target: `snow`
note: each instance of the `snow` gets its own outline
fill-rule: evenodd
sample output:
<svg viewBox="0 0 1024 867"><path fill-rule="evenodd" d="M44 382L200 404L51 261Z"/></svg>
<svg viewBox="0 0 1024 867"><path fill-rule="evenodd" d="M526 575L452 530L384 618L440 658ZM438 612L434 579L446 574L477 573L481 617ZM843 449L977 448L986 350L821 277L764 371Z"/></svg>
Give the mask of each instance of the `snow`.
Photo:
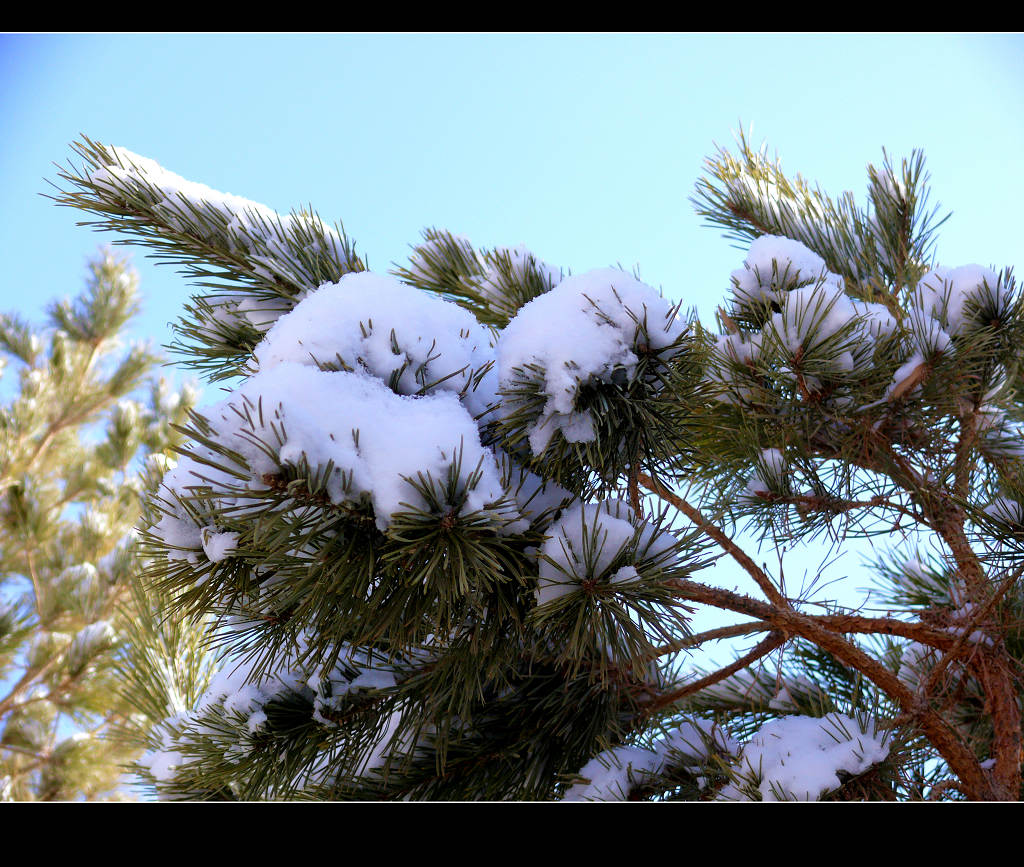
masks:
<svg viewBox="0 0 1024 867"><path fill-rule="evenodd" d="M219 532L215 526L206 526L200 532L201 543L208 560L212 563L220 562L229 557L236 549L239 536L238 532Z"/></svg>
<svg viewBox="0 0 1024 867"><path fill-rule="evenodd" d="M439 297L407 285L387 275L363 272L347 274L338 282L321 285L275 323L254 352L261 372L286 362L315 366L331 365L346 370L364 370L387 383L396 378L394 389L398 394L413 395L427 388L461 393L472 415L481 415L494 401L495 374L485 375L481 387L473 388L473 375L495 361L490 335L468 311Z"/></svg>
<svg viewBox="0 0 1024 867"><path fill-rule="evenodd" d="M139 765L147 769L159 785L170 783L195 760L190 754L192 744L203 742L209 747L214 747L214 736L226 759L238 761L251 747L251 742L240 732L238 739L225 745L223 727L212 728L203 720L212 717L220 721L237 723L246 735L256 734L266 722L265 705L282 694L300 691L302 684L301 676L288 669L286 659L277 671L258 679L254 678L252 660L248 663L235 660L224 666L212 679L208 688L192 710L177 713L158 723L153 730L157 742L139 760Z"/></svg>
<svg viewBox="0 0 1024 867"><path fill-rule="evenodd" d="M872 302L866 302L855 299L849 297L848 301L859 320L862 327L870 337L877 341L890 337L898 331L899 324L890 311L885 305Z"/></svg>
<svg viewBox="0 0 1024 867"><path fill-rule="evenodd" d="M697 771L710 760L713 752L736 754L739 746L715 724L707 720L695 719L685 721L654 743L650 749L633 746L622 746L600 753L581 768L578 775L584 779L568 788L562 797L563 801L617 801L626 799L631 788L640 785L673 767Z"/></svg>
<svg viewBox="0 0 1024 867"><path fill-rule="evenodd" d="M944 354L952 354L952 340L949 333L944 329L939 321L929 315L923 309L911 309L906 321L912 342L917 352L926 358Z"/></svg>
<svg viewBox="0 0 1024 867"><path fill-rule="evenodd" d="M370 689L388 689L396 684L394 671L371 651L341 646L338 660L329 670L301 661L308 647L308 635L300 634L294 649L280 658L272 671L256 678L252 662L232 660L217 673L193 710L175 714L156 725L156 743L139 760L159 784L170 784L195 760L192 755L198 742L222 750L224 759L238 761L253 748L252 736L263 730L267 722L266 705L287 694L301 694L314 703L310 717L326 727L337 727L327 715L340 708L343 700L350 693ZM330 771L319 756L300 775L306 784ZM371 745L366 761L379 758L394 728L392 723L383 737ZM235 726L233 736L222 724L223 720ZM208 725L214 719L219 720L216 729Z"/></svg>
<svg viewBox="0 0 1024 867"><path fill-rule="evenodd" d="M502 468L504 483L509 493L514 499L523 518L517 525L510 525L511 532L523 532L534 520L547 513L552 513L576 498L572 493L550 480L546 480L521 466L505 452L497 451L496 456Z"/></svg>
<svg viewBox="0 0 1024 867"><path fill-rule="evenodd" d="M841 407L849 399L835 388L873 365L877 345L899 333L899 324L884 305L861 301L845 294L843 278L826 270L824 259L795 240L765 235L752 242L743 269L733 272L734 304L740 309L772 300L775 308L759 331L745 331L717 337L704 379L715 386L714 400L741 405L754 398L754 389L744 382L745 369L755 364L800 385L800 391L820 392L825 376L833 382L831 401Z"/></svg>
<svg viewBox="0 0 1024 867"><path fill-rule="evenodd" d="M915 641L904 646L900 659L900 664L897 674L898 679L913 689L919 688L923 679L927 676L936 659L936 652L934 648Z"/></svg>
<svg viewBox="0 0 1024 867"><path fill-rule="evenodd" d="M173 781L179 767L186 763L184 753L166 746L161 748L150 750L139 759L139 765L147 769L157 783L169 783Z"/></svg>
<svg viewBox="0 0 1024 867"><path fill-rule="evenodd" d="M926 363L925 358L920 352L916 352L896 370L884 394L884 400L889 400L903 385L909 381L912 375L916 375L917 370ZM911 389L909 395L920 391L920 383Z"/></svg>
<svg viewBox="0 0 1024 867"><path fill-rule="evenodd" d="M792 352L802 351L807 352L850 325L858 314L858 310L844 293L842 287L827 283L821 283L794 289L786 293L782 301L782 311L773 315L771 319L771 327L781 343Z"/></svg>
<svg viewBox="0 0 1024 867"><path fill-rule="evenodd" d="M741 406L756 398L752 379L748 384L746 368L756 364L758 377L768 372L802 384L800 391L820 392L825 377L829 382L828 402L843 411L854 404L842 387L880 363L879 346L885 346L884 359L900 361L881 399L860 406L862 411L892 400L895 393L904 398L920 392L923 366L935 363L939 356L953 357L971 326L1007 317L1013 299L1008 283L991 270L974 264L954 268L938 267L924 275L913 290L907 312L900 322L886 306L845 295L843 278L827 271L824 260L798 241L766 234L752 242L742 268L732 273L735 311L765 322L759 331L747 330L717 337L703 379L714 386L713 399ZM774 312L763 319L765 302L772 302ZM904 385L912 375L915 381L909 389ZM985 322L971 321L981 315Z"/></svg>
<svg viewBox="0 0 1024 867"><path fill-rule="evenodd" d="M950 335L960 335L970 320L969 301L978 305L991 300L999 310L1005 310L1009 302L1008 287L1001 283L996 273L975 263L954 268L939 267L928 272L919 280L916 289L916 300L920 308L936 319L943 321Z"/></svg>
<svg viewBox="0 0 1024 867"><path fill-rule="evenodd" d="M126 191L146 201L156 216L176 232L203 231L209 236L206 240L249 255L257 273L272 282L279 276L294 285L312 288L296 264L296 253L301 252L343 263L348 259L343 240L335 231L307 214L281 215L262 204L191 181L165 169L153 160L136 154L122 147L112 147L108 149L118 163L96 169L89 176L93 184L122 197ZM196 219L196 211L204 216L201 221Z"/></svg>
<svg viewBox="0 0 1024 867"><path fill-rule="evenodd" d="M286 361L249 378L230 398L203 411L215 429L217 441L246 459L249 490L265 490L264 475L279 473L284 466L334 467L325 485L331 503L357 505L365 499L372 504L378 528L386 530L396 512L412 508L429 509L428 503L408 480L429 475L439 486L456 467L463 487L469 488L469 478L479 467L479 478L456 513L465 514L489 507L504 496L500 473L492 453L481 446L476 423L452 392L442 392L414 398L397 395L377 379L364 373L326 371ZM187 497L188 489L217 474L193 459L185 458L164 478L164 487L178 497ZM168 543L183 547L195 547L195 537L181 514L178 521L165 516L153 531ZM225 477L217 481L226 488L237 487L237 481ZM270 445L270 455L256 441Z"/></svg>
<svg viewBox="0 0 1024 867"><path fill-rule="evenodd" d="M689 323L673 316L672 306L649 286L616 269L599 269L566 278L556 287L523 306L499 336L497 348L499 388L507 391L505 413L516 410L516 384L530 364L542 368L540 385L545 398L544 407L529 432L530 448L535 455L542 454L557 431L570 443L589 442L595 438L594 420L589 411L576 409L576 400L582 385L589 382L612 382L615 374L631 377L636 370L638 344L645 341L654 352L668 347L686 331Z"/></svg>
<svg viewBox="0 0 1024 867"><path fill-rule="evenodd" d="M630 506L619 500L606 500L596 504L578 503L570 507L548 530L548 535L540 550L539 579L536 594L538 604L545 604L580 589L585 582L606 580L609 585L637 579L636 562L652 561L663 566L675 541L670 533L660 533L652 525L642 522L636 523ZM622 557L630 557L633 562L621 566L609 575L610 567Z"/></svg>
<svg viewBox="0 0 1024 867"><path fill-rule="evenodd" d="M777 694L767 703L769 708L778 711L792 711L800 708L800 699L815 698L820 700L822 696L821 689L811 680L802 676L792 678L780 678Z"/></svg>
<svg viewBox="0 0 1024 867"><path fill-rule="evenodd" d="M786 472L786 463L785 458L781 450L773 448L761 450L755 472L748 481L744 496L746 501L755 501L763 499L785 484Z"/></svg>
<svg viewBox="0 0 1024 867"><path fill-rule="evenodd" d="M77 599L81 600L83 605L91 598L95 596L100 587L100 579L98 570L92 563L82 562L63 569L58 577L56 584L62 591L70 590Z"/></svg>
<svg viewBox="0 0 1024 867"><path fill-rule="evenodd" d="M623 746L600 754L582 767L578 773L587 782L578 782L568 789L562 798L566 801L612 801L625 800L631 788L657 773L661 766L660 757L654 752L636 747Z"/></svg>
<svg viewBox="0 0 1024 867"><path fill-rule="evenodd" d="M975 629L968 633L969 623L977 612L977 606L973 603L966 602L950 613L950 618L953 623L964 622L963 626L953 625L947 627L946 631L958 637L965 636L968 642L976 644L981 644L992 647L995 641L982 630Z"/></svg>
<svg viewBox="0 0 1024 867"><path fill-rule="evenodd" d="M869 165L869 174L874 184L884 197L897 201L905 200L907 195L906 183L901 179L897 179L884 167L880 169Z"/></svg>
<svg viewBox="0 0 1024 867"><path fill-rule="evenodd" d="M1007 497L998 497L989 505L984 508L983 513L1005 524L1018 525L1024 525L1024 507L1018 502Z"/></svg>
<svg viewBox="0 0 1024 867"><path fill-rule="evenodd" d="M779 371L796 382L799 369L805 389L820 390L822 375L838 380L872 363L874 347L878 339L887 337L897 324L880 305L859 304L844 293L841 286L826 282L792 289L781 300L781 311L772 315L761 332L761 343L775 348L788 361ZM804 371L810 365L816 376Z"/></svg>
<svg viewBox="0 0 1024 867"><path fill-rule="evenodd" d="M204 521L183 506L194 487L212 486L216 509L267 490L266 478L288 467L333 468L324 491L332 504L371 505L378 530L387 531L400 511L433 508L410 481L429 477L439 484L454 471L466 493L457 514L490 509L505 529L524 530L543 513L555 517L539 550L537 603L543 606L596 582L607 586L637 581L646 563L665 563L673 554L675 537L639 520L621 500L583 503L482 444L477 420L496 408L508 418L517 408L525 378L535 377L544 405L527 434L532 453L542 455L557 432L570 444L594 440L596 418L577 404L585 384L618 382L635 374L642 343L655 352L675 344L690 326L657 291L620 270L600 269L567 278L521 246L494 251L509 262L513 279L535 270L554 288L523 306L496 339L462 308L385 276L362 271L307 289L293 307L240 295L221 298L213 307L212 326L245 321L266 334L253 353L257 371L226 399L205 410L218 443L244 459L239 476L209 467L203 459L224 460L202 446L167 472L162 492L170 510L151 528L173 559L219 563L235 554L241 534ZM884 306L846 296L842 277L828 272L824 259L796 240L765 235L752 243L742 267L731 274L738 307L771 301L778 306L758 333L720 335L706 377L723 387L719 400L741 401L752 394L735 376L739 367L768 359L782 376L797 377L798 361L837 336L845 341L805 383L814 390L826 374L841 378L872 362L876 345L897 337L901 362L884 394L887 400L938 355L952 355L977 303L1009 303L995 273L976 265L932 270L916 286L913 306L902 323ZM649 747L619 746L588 761L565 800L614 800L675 764L699 769L715 749L737 756L739 775L753 781L763 800L818 798L841 785L840 773L860 774L889 755L888 734L869 721L833 712L821 718L791 715L768 722L741 748L706 721L687 722ZM396 673L367 652L350 650L329 670L281 660L274 673L256 680L244 664L222 670L194 710L165 720L162 742L142 759L158 781L169 782L185 762L182 743L203 735L202 716L217 711L238 719L244 734L253 735L267 725L266 704L285 690L312 693L314 719L325 727L350 693L394 687ZM186 181L145 159L117 150L128 166L98 170L92 181L110 187L143 180L164 195L153 208L179 226L185 202L198 202L225 218L226 236L251 252L261 242L279 258L290 257L280 231L300 224L302 218L283 218L263 206ZM793 709L806 683L781 683L775 691L743 672L705 691L707 697L743 688L775 710ZM761 449L743 497L755 502L786 486L788 465L781 448ZM1003 496L983 510L996 520L1024 525L1024 506ZM498 301L506 295L499 269L492 267L476 282L485 297ZM910 679L927 650L910 644L899 677ZM109 626L100 622L75 635L74 643L103 640ZM981 414L980 430L997 429L1004 419L994 410ZM719 793L722 799L743 798L744 786L737 781ZM907 561L907 573L931 581L917 561ZM952 619L965 622L971 612L964 607ZM969 640L991 641L978 631Z"/></svg>
<svg viewBox="0 0 1024 867"><path fill-rule="evenodd" d="M762 235L751 244L742 268L732 272L731 277L735 303L742 308L768 301L781 302L786 291L801 286L818 284L824 282L833 284L841 290L844 284L841 276L829 272L823 259L800 242L782 236Z"/></svg>
<svg viewBox="0 0 1024 867"><path fill-rule="evenodd" d="M74 665L84 661L103 649L112 646L117 640L117 632L109 621L99 620L82 628L75 634L68 651L68 658Z"/></svg>
<svg viewBox="0 0 1024 867"><path fill-rule="evenodd" d="M188 513L178 501L178 497L187 498L187 486L199 484L199 480L188 475L192 468L192 462L185 458L185 464L175 479L168 475L164 480L164 487L162 492L164 499L163 507L169 510L162 514L156 524L150 528L150 533L161 541L169 560L179 560L194 564L198 563L197 549L202 548L201 528L192 521ZM179 488L174 487L176 481L180 484Z"/></svg>
<svg viewBox="0 0 1024 867"><path fill-rule="evenodd" d="M919 560L916 558L910 558L904 562L903 571L917 583L932 583L933 580Z"/></svg>
<svg viewBox="0 0 1024 867"><path fill-rule="evenodd" d="M751 387L741 384L741 380L737 377L737 368L753 366L757 361L762 349L762 335L758 333L752 335L736 333L717 337L715 347L704 375L706 381L715 385L714 399L724 403L741 404L750 400L753 394Z"/></svg>
<svg viewBox="0 0 1024 867"><path fill-rule="evenodd" d="M814 800L841 786L840 771L856 776L886 758L891 748L887 732L880 732L872 722L853 718L840 713L830 713L823 717L789 716L767 722L742 749L738 770L742 776L755 782L763 800ZM719 793L719 800L746 799L741 786L733 782Z"/></svg>
<svg viewBox="0 0 1024 867"><path fill-rule="evenodd" d="M108 148L119 164L99 168L91 173L90 179L94 184L116 194L127 185L145 184L160 191L164 197L160 207L170 210L181 208L183 202L204 202L217 209L229 220L244 214L261 217L267 221L273 220L278 214L265 206L244 198L215 190L204 184L190 181L162 167L154 160L134 153L125 148L116 146Z"/></svg>
<svg viewBox="0 0 1024 867"><path fill-rule="evenodd" d="M201 333L211 340L216 342L240 327L249 325L262 335L269 330L277 319L291 307L290 302L283 298L265 299L249 295L234 294L230 295L214 295L204 298L206 306L203 310L204 316L200 325Z"/></svg>
<svg viewBox="0 0 1024 867"><path fill-rule="evenodd" d="M397 682L395 671L389 667L369 649L353 649L337 662L329 672L318 666L305 681L309 688L315 693L313 718L324 725L337 727L325 714L339 710L345 698L352 693L368 690L382 690L394 687Z"/></svg>
<svg viewBox="0 0 1024 867"><path fill-rule="evenodd" d="M984 432L983 445L987 452L1000 459L1007 460L1024 458L1024 431L1021 427L1006 423L1006 419L1000 419L994 423L982 427L981 423L978 428Z"/></svg>

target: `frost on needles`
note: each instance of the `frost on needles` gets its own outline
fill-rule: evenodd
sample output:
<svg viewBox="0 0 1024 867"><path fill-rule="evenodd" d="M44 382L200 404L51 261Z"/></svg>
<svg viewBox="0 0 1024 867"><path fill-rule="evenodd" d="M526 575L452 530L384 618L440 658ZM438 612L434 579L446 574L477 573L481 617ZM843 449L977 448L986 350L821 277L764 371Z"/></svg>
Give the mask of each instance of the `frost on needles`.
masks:
<svg viewBox="0 0 1024 867"><path fill-rule="evenodd" d="M1019 576L1024 568L1018 348L1024 335L1022 300L1009 271L933 261L935 229L921 154L869 168L866 205L847 193L834 200L746 144L711 158L694 200L700 214L741 243L744 257L722 282L724 299L713 327L628 273L604 267L572 275L521 246L478 249L464 236L433 228L391 274L369 273L346 234L305 210L288 215L180 178L148 159L87 140L74 146L83 164L62 173L59 202L91 213L94 225L148 245L200 287L178 328L180 358L230 386L225 397L193 414L179 459L152 498L142 530L150 591L166 601L166 617L201 622L222 653L222 670L197 702L166 707L137 770L162 798L689 800L1018 798L1021 784ZM889 550L875 565L885 610L845 610L837 601L799 595L736 541L743 527L774 547L827 533L833 541L887 533ZM687 655L724 637L744 645L732 663L706 671ZM730 613L730 625L694 634L690 618L702 606ZM723 588L713 565L725 556L750 579L742 591Z"/></svg>

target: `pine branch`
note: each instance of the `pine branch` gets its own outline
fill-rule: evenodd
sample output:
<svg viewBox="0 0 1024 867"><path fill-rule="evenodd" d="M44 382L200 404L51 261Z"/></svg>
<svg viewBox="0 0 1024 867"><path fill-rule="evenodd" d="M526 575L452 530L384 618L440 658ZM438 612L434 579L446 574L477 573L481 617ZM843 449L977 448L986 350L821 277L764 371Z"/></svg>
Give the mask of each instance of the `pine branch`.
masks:
<svg viewBox="0 0 1024 867"><path fill-rule="evenodd" d="M481 250L450 232L430 228L396 279L365 273L349 242L306 211L287 216L183 180L142 158L86 140L75 147L86 166L60 175L69 190L57 199L146 244L202 286L179 330L181 351L215 378L246 377L226 400L179 431L181 461L151 494L142 533L147 592L168 613L201 616L226 665L202 693L203 653L150 609L133 630L138 652L119 671L153 728L138 770L165 798L294 798L918 798L955 789L970 799L1010 799L1021 795L1019 678L1024 669L1024 602L1017 579L1024 566L1024 472L1020 468L1017 354L1024 337L1024 302L1008 271L932 266L935 216L920 153L868 169L867 201L828 196L740 140L736 156L720 148L697 189L697 212L749 246L713 333L641 281L613 268L566 276L521 247ZM775 547L825 534L831 542L901 532L943 546L943 565L881 564L900 614L874 618L831 602L812 615L809 589L792 596L727 533L724 520L745 522ZM838 748L835 783L786 783L770 767L774 739L811 750L830 730ZM9 519L44 540L48 515L68 494L32 486L9 463ZM758 644L726 665L680 678L676 653L749 634ZM739 564L759 589L758 599L694 580L712 545ZM40 447L39 464L67 454L70 426L47 433L56 416L11 427L10 443ZM125 467L132 440L131 411L123 410L87 465ZM70 305L52 311L63 332L90 341L100 307ZM0 342L23 360L40 358L28 327L14 318L0 328ZM745 621L691 635L689 618L699 605L743 615ZM71 683L88 654L73 654L52 634L38 659L76 656L53 680ZM42 566L30 544L4 550L5 562ZM699 501L671 492L667 479L688 479ZM53 627L71 621L53 593ZM783 650L774 676L760 660ZM31 710L63 709L61 695Z"/></svg>

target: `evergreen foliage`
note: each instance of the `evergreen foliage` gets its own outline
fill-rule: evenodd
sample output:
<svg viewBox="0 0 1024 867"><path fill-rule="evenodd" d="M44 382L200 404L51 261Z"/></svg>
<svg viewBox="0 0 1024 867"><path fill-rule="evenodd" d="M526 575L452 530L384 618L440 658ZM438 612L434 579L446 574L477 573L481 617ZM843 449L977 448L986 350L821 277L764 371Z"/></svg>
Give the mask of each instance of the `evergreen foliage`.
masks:
<svg viewBox="0 0 1024 867"><path fill-rule="evenodd" d="M137 273L107 251L91 262L87 288L76 298L50 306L48 329L37 329L14 315L0 316L0 342L8 368L7 397L0 409L0 708L0 795L13 800L61 800L123 797L123 767L138 750L149 726L122 694L119 670L142 610L132 539L147 483L155 490L170 449L182 439L173 426L184 421L196 398L191 388L176 392L154 374L159 359L142 346L124 346L123 330L139 306ZM165 704L153 718L162 719L169 710ZM194 671L189 680L202 684Z"/></svg>
<svg viewBox="0 0 1024 867"><path fill-rule="evenodd" d="M570 276L520 247L479 250L464 238L432 228L392 276L368 274L341 227L329 228L307 209L286 216L175 176L150 160L86 139L74 146L82 162L63 171L58 202L88 212L93 225L150 245L201 287L179 327L181 359L214 378L245 376L226 399L191 415L181 459L151 499L141 533L149 586L173 618L210 616L224 666L201 697L175 707L154 730L138 770L161 797L176 799L1017 799L1021 793L1021 621L1024 523L1019 348L1024 338L1024 303L1009 270L936 265L936 230L922 154L869 167L867 200L827 195L741 140L710 158L693 200L701 216L742 244L747 256L727 281L716 325L702 323L632 276L612 268ZM887 609L870 613L797 592L734 541L743 528L779 547L798 539L887 537L891 551L876 566ZM687 664L687 653L725 638L748 642L731 664L705 672ZM714 562L733 559L751 579L748 595L716 585ZM704 606L730 613L734 623L694 635L690 616ZM136 688L161 672L140 656ZM172 704L156 695L150 714Z"/></svg>

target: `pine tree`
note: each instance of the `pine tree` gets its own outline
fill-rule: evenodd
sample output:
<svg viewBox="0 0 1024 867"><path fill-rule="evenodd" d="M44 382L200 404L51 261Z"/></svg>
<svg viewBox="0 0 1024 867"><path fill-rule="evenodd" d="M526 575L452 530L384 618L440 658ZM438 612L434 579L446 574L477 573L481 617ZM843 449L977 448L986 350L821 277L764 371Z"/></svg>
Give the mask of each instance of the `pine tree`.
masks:
<svg viewBox="0 0 1024 867"><path fill-rule="evenodd" d="M740 140L709 159L693 200L699 213L747 251L728 280L717 324L704 323L621 269L567 274L520 247L483 250L447 231L428 229L404 268L370 274L345 233L306 210L285 215L172 175L151 160L85 139L74 146L82 164L62 172L59 202L88 212L94 225L148 245L201 288L178 326L177 350L185 361L234 387L226 399L192 414L181 460L152 500L142 533L149 587L167 600L169 617L211 616L224 667L194 706L166 716L138 768L161 797L235 799L1017 799L1021 793L1021 689L1024 529L1019 348L1024 340L1024 309L1011 273L973 265L949 268L933 261L939 212L930 206L922 154L868 168L867 201L830 197ZM886 610L857 610L792 588L742 548L740 529L775 547L823 537L836 546L864 537L886 537L892 548L875 566ZM731 665L695 671L686 654L725 637L748 642ZM733 560L750 579L745 593L718 587L714 563ZM690 626L695 609L727 611L735 622L696 634Z"/></svg>
<svg viewBox="0 0 1024 867"><path fill-rule="evenodd" d="M175 391L153 374L160 359L142 345L123 347L123 330L139 306L137 273L107 251L91 262L88 286L78 297L49 307L49 329L37 329L14 314L0 316L0 349L18 380L7 385L9 398L0 409L0 793L12 800L62 800L124 797L123 767L139 749L123 736L145 734L146 723L123 697L118 670L131 622L138 617L137 569L131 541L147 479L154 489L171 446L182 438L172 425L183 422L196 397L192 388Z"/></svg>

